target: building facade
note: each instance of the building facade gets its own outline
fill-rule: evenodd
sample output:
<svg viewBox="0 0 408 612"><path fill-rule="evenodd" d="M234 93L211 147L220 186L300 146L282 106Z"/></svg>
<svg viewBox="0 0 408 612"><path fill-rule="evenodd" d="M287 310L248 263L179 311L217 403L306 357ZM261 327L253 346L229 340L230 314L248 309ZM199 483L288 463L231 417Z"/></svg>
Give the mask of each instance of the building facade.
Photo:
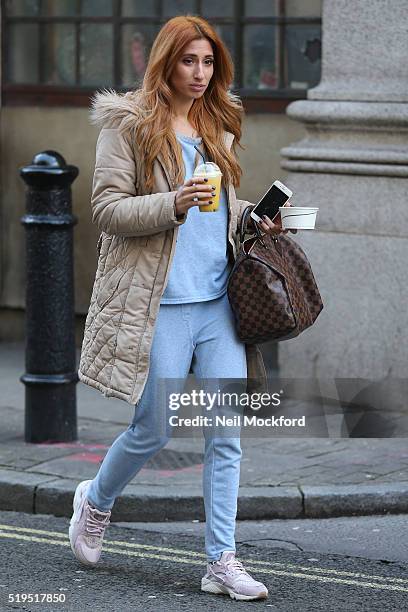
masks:
<svg viewBox="0 0 408 612"><path fill-rule="evenodd" d="M88 307L96 266L96 244L98 232L91 222L90 199L97 129L88 123L89 98L96 89L108 86L122 92L138 86L143 76L151 45L161 25L172 16L189 13L203 16L213 24L229 48L236 69L232 90L241 96L246 110L240 159L244 173L237 196L253 201L260 197L275 178L285 178L280 165L280 149L305 135L304 126L286 117L285 108L294 100L306 98L306 91L320 81L321 0L230 0L226 2L186 0L144 2L139 0L12 0L1 3L2 66L0 231L1 243L0 268L0 338L4 340L22 340L24 336L25 284L25 235L20 220L24 213L25 187L19 175L19 168L30 163L36 152L49 149L61 152L67 163L79 166L79 176L73 184L73 213L79 218L74 230L75 288L77 323L77 346L81 344L84 319ZM270 363L276 361L276 346L265 347Z"/></svg>

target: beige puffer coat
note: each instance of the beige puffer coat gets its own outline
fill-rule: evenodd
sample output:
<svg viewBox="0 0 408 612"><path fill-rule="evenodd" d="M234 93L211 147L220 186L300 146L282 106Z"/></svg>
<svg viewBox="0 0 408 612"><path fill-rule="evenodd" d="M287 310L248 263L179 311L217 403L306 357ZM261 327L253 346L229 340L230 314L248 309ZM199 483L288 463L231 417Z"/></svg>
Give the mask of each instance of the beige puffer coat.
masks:
<svg viewBox="0 0 408 612"><path fill-rule="evenodd" d="M91 201L92 219L101 232L97 245L99 256L89 309L86 319L78 375L81 381L101 391L104 396L122 399L133 405L139 402L148 376L150 349L161 297L165 289L175 249L179 226L187 221L188 213L177 219L174 204L177 188L172 182L160 156L156 160L154 166L155 187L150 195L145 191L141 169L144 160L129 132L139 116L136 93L119 94L112 89L96 93L91 112L91 122L101 126L96 147L96 160ZM246 345L248 374L247 393L268 391L264 362L260 349L254 345ZM231 261L235 260L237 251L237 225L244 209L250 202L237 200L233 186L229 185L226 190L228 197L228 248ZM225 144L230 148L234 137L231 133L225 132Z"/></svg>

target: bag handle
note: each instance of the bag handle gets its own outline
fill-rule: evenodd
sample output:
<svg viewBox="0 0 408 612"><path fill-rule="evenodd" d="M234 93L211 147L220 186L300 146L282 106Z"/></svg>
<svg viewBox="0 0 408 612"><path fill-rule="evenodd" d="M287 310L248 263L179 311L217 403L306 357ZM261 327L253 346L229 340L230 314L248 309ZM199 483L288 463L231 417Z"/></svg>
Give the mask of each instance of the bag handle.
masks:
<svg viewBox="0 0 408 612"><path fill-rule="evenodd" d="M246 225L248 216L253 209L255 205L248 205L244 210L241 218L239 235L240 239L240 244L242 244L246 230ZM257 223L254 221L253 226L254 224L257 237L265 248L268 248L264 241L262 235L261 237L260 229Z"/></svg>

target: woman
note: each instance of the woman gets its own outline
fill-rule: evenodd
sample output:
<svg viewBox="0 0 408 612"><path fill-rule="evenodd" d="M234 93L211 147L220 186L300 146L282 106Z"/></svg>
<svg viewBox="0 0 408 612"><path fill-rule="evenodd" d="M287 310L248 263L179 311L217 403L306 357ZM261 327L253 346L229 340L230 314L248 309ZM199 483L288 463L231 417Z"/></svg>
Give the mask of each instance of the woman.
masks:
<svg viewBox="0 0 408 612"><path fill-rule="evenodd" d="M241 170L231 146L240 142L242 105L228 90L234 76L230 54L212 27L202 18L181 15L166 22L154 42L141 89L121 96L110 90L95 95L91 120L103 126L98 137L92 196L92 218L100 230L98 266L86 323L78 377L107 396L115 396L136 406L131 426L113 442L94 480L81 482L75 491L73 516L70 525L70 543L75 556L84 564L95 565L100 557L104 535L115 499L140 470L147 460L168 442L171 432L167 423L165 433L160 427L164 403L159 401L158 379L186 380L191 365L197 378L241 378L264 382L265 372L259 348L238 341L226 291L226 282L237 252L237 229L242 212L249 203L236 198L234 187L238 185ZM206 520L205 547L208 565L200 588L211 593L226 593L237 599L257 599L267 597L266 585L253 579L235 557L234 537L241 454L239 435L216 437L206 430L203 481ZM216 214L199 212L198 205L211 202L213 191L209 180L190 178L201 156L197 149L220 167L224 177L220 205ZM266 217L260 229L271 234L283 231Z"/></svg>

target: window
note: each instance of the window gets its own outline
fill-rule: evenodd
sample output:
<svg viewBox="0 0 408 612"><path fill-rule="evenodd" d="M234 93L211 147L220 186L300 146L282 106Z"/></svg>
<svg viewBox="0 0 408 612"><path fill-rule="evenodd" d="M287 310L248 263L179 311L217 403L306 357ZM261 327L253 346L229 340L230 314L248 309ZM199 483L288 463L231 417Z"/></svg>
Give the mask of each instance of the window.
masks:
<svg viewBox="0 0 408 612"><path fill-rule="evenodd" d="M88 105L90 96L94 90L103 87L112 87L122 92L141 84L152 43L162 24L172 16L189 13L203 16L211 22L230 50L235 66L235 78L232 89L242 97L247 110L266 111L283 110L290 100L305 97L307 89L317 84L320 78L321 0L203 0L2 0L2 32L3 48L2 87L4 104L29 104Z"/></svg>

